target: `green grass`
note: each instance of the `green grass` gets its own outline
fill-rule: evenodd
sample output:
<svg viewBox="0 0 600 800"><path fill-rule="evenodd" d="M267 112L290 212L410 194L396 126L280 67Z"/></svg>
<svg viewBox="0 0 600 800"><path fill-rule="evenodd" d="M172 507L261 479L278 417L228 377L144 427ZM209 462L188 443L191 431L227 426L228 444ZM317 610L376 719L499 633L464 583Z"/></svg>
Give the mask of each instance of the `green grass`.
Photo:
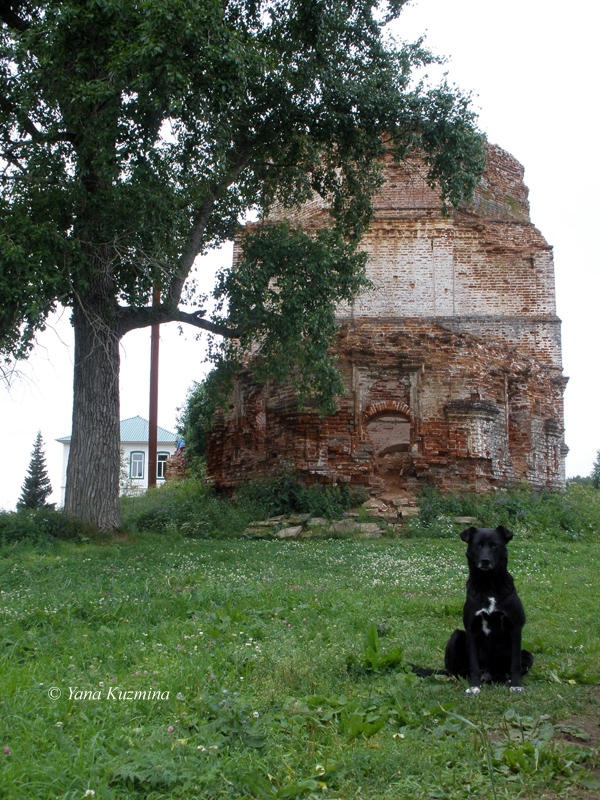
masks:
<svg viewBox="0 0 600 800"><path fill-rule="evenodd" d="M0 549L0 796L9 800L40 798L132 798L306 798L339 799L597 797L600 647L599 588L600 543L596 534L579 538L516 536L510 546L510 566L529 616L523 641L537 659L522 696L511 695L506 687L485 687L479 698L467 698L461 685L450 679L418 679L404 671L399 659L430 667L442 666L445 641L460 621L466 571L463 543L459 539L289 542L201 540L168 533L119 542L16 545ZM134 693L146 691L160 694L149 700Z"/></svg>

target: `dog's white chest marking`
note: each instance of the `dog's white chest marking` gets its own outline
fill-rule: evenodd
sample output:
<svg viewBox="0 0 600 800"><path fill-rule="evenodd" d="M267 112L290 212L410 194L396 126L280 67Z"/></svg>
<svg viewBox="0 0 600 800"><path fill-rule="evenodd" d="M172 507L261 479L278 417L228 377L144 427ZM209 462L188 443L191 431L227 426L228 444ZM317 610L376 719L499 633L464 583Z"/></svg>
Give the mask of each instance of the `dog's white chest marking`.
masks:
<svg viewBox="0 0 600 800"><path fill-rule="evenodd" d="M492 632L485 618L493 614L497 609L495 596L494 598L493 596L488 598L489 603L488 607L483 607L476 612L475 611L475 616L479 616L482 617L482 630L485 635L488 635Z"/></svg>

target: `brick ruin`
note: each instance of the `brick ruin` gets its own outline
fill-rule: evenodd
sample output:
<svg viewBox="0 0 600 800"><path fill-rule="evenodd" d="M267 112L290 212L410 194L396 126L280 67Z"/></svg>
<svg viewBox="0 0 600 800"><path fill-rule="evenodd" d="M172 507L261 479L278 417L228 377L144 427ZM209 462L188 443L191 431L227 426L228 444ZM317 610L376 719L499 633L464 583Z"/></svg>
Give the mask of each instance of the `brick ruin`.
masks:
<svg viewBox="0 0 600 800"><path fill-rule="evenodd" d="M207 475L218 488L231 489L248 477L271 473L284 459L310 481L362 484L378 495L397 495L431 483L445 490L469 488L478 491L525 482L536 488L564 487L563 393L567 380L562 375L560 321L556 315L552 249L531 222L522 166L506 151L489 144L487 168L471 203L441 214L439 195L426 184L424 165L418 161L385 165L385 184L375 200L375 217L361 245L369 252L368 275L375 287L338 311L339 332L334 349L347 391L336 400L336 413L322 418L314 407L299 408L290 387L255 384L250 367L239 374L229 406L218 414L208 442ZM323 209L316 203L307 205L294 219L309 227L322 224Z"/></svg>

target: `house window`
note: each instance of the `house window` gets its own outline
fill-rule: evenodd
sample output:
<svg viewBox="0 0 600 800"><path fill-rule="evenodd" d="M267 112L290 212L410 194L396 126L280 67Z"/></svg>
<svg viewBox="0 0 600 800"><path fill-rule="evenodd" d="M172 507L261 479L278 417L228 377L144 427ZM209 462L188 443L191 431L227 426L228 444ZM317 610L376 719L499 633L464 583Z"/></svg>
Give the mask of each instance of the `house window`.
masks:
<svg viewBox="0 0 600 800"><path fill-rule="evenodd" d="M157 452L157 480L165 480L166 463L169 457L169 452Z"/></svg>
<svg viewBox="0 0 600 800"><path fill-rule="evenodd" d="M133 451L130 455L130 479L143 479L144 475L144 452L140 451Z"/></svg>

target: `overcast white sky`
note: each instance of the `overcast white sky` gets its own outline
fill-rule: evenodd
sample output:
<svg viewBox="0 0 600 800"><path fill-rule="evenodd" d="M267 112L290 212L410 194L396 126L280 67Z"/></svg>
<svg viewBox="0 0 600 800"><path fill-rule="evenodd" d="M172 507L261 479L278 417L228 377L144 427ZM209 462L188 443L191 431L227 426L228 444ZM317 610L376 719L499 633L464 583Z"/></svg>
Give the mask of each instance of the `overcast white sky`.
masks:
<svg viewBox="0 0 600 800"><path fill-rule="evenodd" d="M431 50L450 58L445 68L451 81L476 95L480 126L490 140L512 153L525 166L525 181L530 189L531 219L554 248L558 313L563 321L563 357L565 374L570 377L565 396L568 475L589 474L600 442L598 354L600 350L599 318L600 268L597 241L599 205L598 90L597 34L599 13L597 4L586 0L571 0L570 4L553 0L414 0L395 27L396 35L410 41L425 33ZM45 440L48 469L57 501L61 484L62 448L54 439L70 434L72 401L72 335L66 311L40 336L38 348L9 393L0 388L0 411L3 423L4 452L0 464L0 508L14 508L28 466L35 435L40 429ZM204 343L194 341L194 331L179 337L175 324L161 327L159 424L168 429L175 429L176 409L184 401L188 385L204 376ZM148 414L149 331L128 333L122 344L121 395L121 418ZM229 247L203 267L208 283L215 268L230 263Z"/></svg>

